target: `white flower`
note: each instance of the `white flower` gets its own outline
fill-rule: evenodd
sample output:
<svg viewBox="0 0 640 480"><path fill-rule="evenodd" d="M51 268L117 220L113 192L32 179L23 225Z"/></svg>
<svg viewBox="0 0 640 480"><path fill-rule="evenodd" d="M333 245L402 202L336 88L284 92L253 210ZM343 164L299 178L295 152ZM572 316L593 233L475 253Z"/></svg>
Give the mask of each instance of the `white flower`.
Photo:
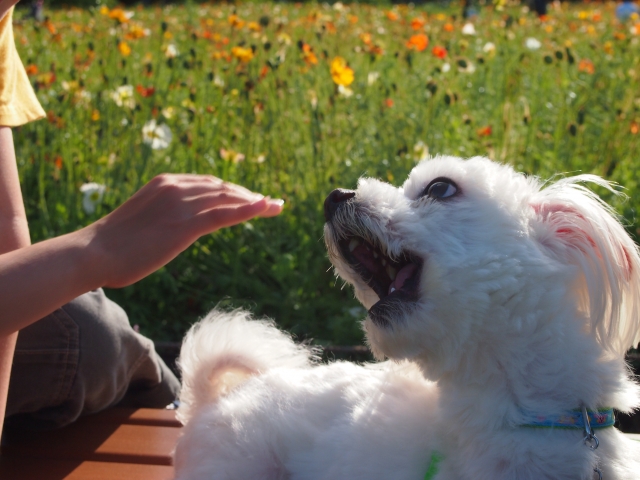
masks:
<svg viewBox="0 0 640 480"><path fill-rule="evenodd" d="M414 145L413 150L413 156L416 161L422 160L423 159L427 157L429 153L429 149L427 145L421 140L420 140Z"/></svg>
<svg viewBox="0 0 640 480"><path fill-rule="evenodd" d="M531 37L526 39L525 44L526 47L531 50L536 50L540 48L542 44L541 43L541 42L534 38Z"/></svg>
<svg viewBox="0 0 640 480"><path fill-rule="evenodd" d="M225 85L224 79L216 75L215 77L214 75L214 79L213 81L214 85L220 88L223 88Z"/></svg>
<svg viewBox="0 0 640 480"><path fill-rule="evenodd" d="M338 85L338 92L340 96L347 98L351 97L353 95L353 91L349 88L342 85Z"/></svg>
<svg viewBox="0 0 640 480"><path fill-rule="evenodd" d="M442 72L444 72L445 73L450 71L451 67L449 63L444 63L442 67Z"/></svg>
<svg viewBox="0 0 640 480"><path fill-rule="evenodd" d="M174 58L178 55L178 51L176 46L174 44L170 44L165 48L164 53L166 58Z"/></svg>
<svg viewBox="0 0 640 480"><path fill-rule="evenodd" d="M495 44L491 42L487 42L483 47L483 51L490 54L495 53L496 48Z"/></svg>
<svg viewBox="0 0 640 480"><path fill-rule="evenodd" d="M153 118L145 124L142 130L143 138L143 142L155 150L167 148L172 140L172 132L166 124L157 124Z"/></svg>
<svg viewBox="0 0 640 480"><path fill-rule="evenodd" d="M92 182L83 184L80 188L81 193L83 193L83 199L82 203L84 211L88 214L92 214L95 212L97 204L101 202L105 191L107 186Z"/></svg>
<svg viewBox="0 0 640 480"><path fill-rule="evenodd" d="M170 119L174 116L175 112L175 109L171 106L169 106L161 110L161 112L164 118L169 119Z"/></svg>
<svg viewBox="0 0 640 480"><path fill-rule="evenodd" d="M463 27L461 31L462 31L462 34L467 35L476 35L476 31L473 23L466 23Z"/></svg>
<svg viewBox="0 0 640 480"><path fill-rule="evenodd" d="M133 86L131 85L124 85L117 88L110 95L112 99L119 107L123 107L131 109L134 109L136 105L135 102Z"/></svg>
<svg viewBox="0 0 640 480"><path fill-rule="evenodd" d="M370 86L374 84L378 79L380 75L379 72L373 71L371 73L370 71L367 77L367 84Z"/></svg>

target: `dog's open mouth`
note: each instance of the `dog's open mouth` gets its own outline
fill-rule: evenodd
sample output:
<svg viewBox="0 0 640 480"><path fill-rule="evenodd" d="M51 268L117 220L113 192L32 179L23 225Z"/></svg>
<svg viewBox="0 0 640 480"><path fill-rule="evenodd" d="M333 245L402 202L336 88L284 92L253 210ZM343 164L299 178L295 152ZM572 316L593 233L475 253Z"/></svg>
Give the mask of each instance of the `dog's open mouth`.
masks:
<svg viewBox="0 0 640 480"><path fill-rule="evenodd" d="M396 259L391 259L379 249L360 237L354 236L340 241L340 249L343 256L350 265L375 292L380 300L370 310L379 308L396 301L414 301L418 299L418 290L420 274L422 267L422 260L413 254L404 252Z"/></svg>

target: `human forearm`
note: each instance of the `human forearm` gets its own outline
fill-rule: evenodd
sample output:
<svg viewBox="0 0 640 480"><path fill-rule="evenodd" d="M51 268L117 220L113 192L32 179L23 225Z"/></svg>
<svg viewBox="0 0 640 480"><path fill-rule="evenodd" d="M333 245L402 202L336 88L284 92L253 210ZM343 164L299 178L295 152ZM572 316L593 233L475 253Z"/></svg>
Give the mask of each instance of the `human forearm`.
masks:
<svg viewBox="0 0 640 480"><path fill-rule="evenodd" d="M45 316L60 306L81 294L101 286L97 273L92 267L98 267L92 257L93 250L87 247L91 240L91 231L84 229L79 231L0 255L0 336L7 335L20 329Z"/></svg>

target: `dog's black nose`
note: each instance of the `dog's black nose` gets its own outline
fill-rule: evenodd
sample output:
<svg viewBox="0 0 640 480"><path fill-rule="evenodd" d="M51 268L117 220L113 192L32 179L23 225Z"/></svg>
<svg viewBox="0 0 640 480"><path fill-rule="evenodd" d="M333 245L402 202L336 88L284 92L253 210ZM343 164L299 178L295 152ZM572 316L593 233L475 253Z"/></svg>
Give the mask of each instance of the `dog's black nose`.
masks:
<svg viewBox="0 0 640 480"><path fill-rule="evenodd" d="M335 189L329 194L325 200L324 205L324 212L326 221L330 221L336 211L342 203L347 201L355 196L355 191L344 189Z"/></svg>

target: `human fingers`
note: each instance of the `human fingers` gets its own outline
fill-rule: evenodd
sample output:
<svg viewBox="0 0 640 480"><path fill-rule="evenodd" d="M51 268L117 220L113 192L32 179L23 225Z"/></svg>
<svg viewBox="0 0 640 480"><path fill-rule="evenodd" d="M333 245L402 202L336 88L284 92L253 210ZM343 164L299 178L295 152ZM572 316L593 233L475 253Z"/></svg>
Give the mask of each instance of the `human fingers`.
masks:
<svg viewBox="0 0 640 480"><path fill-rule="evenodd" d="M262 215L268 211L271 207L268 199L263 198L255 202L238 205L224 205L201 212L195 216L196 227L201 235L215 231L219 229L235 225Z"/></svg>
<svg viewBox="0 0 640 480"><path fill-rule="evenodd" d="M267 203L268 207L265 211L260 214L260 217L267 218L276 216L280 214L283 210L284 200L280 199L273 199L267 198Z"/></svg>

